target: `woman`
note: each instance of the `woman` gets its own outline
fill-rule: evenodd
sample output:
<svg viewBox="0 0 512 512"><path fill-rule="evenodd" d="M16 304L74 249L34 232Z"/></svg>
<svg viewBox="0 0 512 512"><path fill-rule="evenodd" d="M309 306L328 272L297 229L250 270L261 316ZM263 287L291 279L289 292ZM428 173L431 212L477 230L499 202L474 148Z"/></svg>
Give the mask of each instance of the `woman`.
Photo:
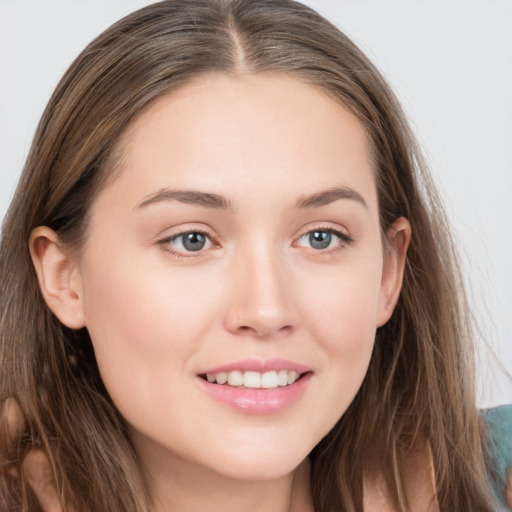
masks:
<svg viewBox="0 0 512 512"><path fill-rule="evenodd" d="M4 225L1 252L1 402L10 417L19 410L17 425L3 427L2 455L11 471L27 454L43 453L48 459L63 507L78 510L350 510L491 510L485 431L475 405L470 358L471 325L449 233L436 195L396 100L376 70L347 38L310 9L289 1L217 2L209 1L166 1L141 10L116 23L84 50L61 81L43 116L16 195ZM2 507L36 510L36 502L17 470L18 479L2 476Z"/></svg>

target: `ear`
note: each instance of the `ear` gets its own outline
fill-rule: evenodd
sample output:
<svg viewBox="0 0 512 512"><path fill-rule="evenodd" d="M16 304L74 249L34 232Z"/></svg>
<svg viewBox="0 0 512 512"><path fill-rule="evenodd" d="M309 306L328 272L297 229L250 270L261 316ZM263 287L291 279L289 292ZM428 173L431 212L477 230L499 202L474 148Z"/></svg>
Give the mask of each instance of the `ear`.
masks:
<svg viewBox="0 0 512 512"><path fill-rule="evenodd" d="M398 300L401 290L406 258L406 254L411 238L411 227L409 222L405 217L401 217L392 224L387 233L387 242L384 251L384 256L382 276L377 318L377 327L384 325L391 316Z"/></svg>
<svg viewBox="0 0 512 512"><path fill-rule="evenodd" d="M42 294L48 306L61 322L66 326L73 329L78 329L84 327L85 319L83 307L82 282L78 266L60 244L57 234L48 227L42 226L35 229L31 234L29 244L30 251Z"/></svg>

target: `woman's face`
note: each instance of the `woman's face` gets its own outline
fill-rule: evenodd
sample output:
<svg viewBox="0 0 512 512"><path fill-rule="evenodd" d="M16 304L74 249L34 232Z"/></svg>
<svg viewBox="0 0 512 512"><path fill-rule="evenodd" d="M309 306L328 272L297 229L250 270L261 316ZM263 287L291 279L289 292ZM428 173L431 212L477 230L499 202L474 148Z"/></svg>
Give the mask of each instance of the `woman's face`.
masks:
<svg viewBox="0 0 512 512"><path fill-rule="evenodd" d="M135 444L143 457L150 453L153 467L184 464L241 479L268 479L291 472L342 416L362 384L371 356L376 328L388 319L394 305L398 263L382 246L376 190L367 140L359 120L319 89L284 76L244 76L236 78L211 74L159 100L131 125L122 140L124 155L115 180L104 189L93 204L87 240L77 270L84 323L90 333L101 375L113 401L129 424Z"/></svg>

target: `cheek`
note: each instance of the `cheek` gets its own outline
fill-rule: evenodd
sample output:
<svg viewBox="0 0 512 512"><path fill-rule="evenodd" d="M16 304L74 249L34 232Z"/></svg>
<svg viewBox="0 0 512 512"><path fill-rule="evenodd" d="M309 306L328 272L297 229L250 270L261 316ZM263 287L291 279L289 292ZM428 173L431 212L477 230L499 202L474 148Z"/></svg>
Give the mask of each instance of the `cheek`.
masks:
<svg viewBox="0 0 512 512"><path fill-rule="evenodd" d="M308 286L309 292L301 291L302 296L307 297L310 307L304 305L302 309L308 312L309 328L316 331L316 337L332 357L337 355L345 357L353 353L357 355L361 350L365 351L365 345L372 345L377 325L377 317L380 289L380 271L378 267L361 265L357 267L352 266L348 271L341 270L329 278L324 280L322 286Z"/></svg>
<svg viewBox="0 0 512 512"><path fill-rule="evenodd" d="M156 380L165 388L173 385L188 370L187 363L199 349L205 333L215 319L215 297L211 294L197 293L205 285L195 273L174 275L155 265L138 261L135 265L118 257L115 267L104 265L94 272L89 272L85 297L87 327L91 337L99 369L105 384L115 402L121 407L127 396L151 395L156 390L150 390ZM197 311L201 311L200 319Z"/></svg>
<svg viewBox="0 0 512 512"><path fill-rule="evenodd" d="M341 271L331 278L325 281L322 288L310 288L308 301L310 306L305 317L306 326L321 352L321 375L322 391L318 411L323 410L325 415L322 434L326 434L345 412L357 393L366 375L374 346L377 323L377 311L380 287L380 269L376 266L352 266L350 272Z"/></svg>
<svg viewBox="0 0 512 512"><path fill-rule="evenodd" d="M189 426L201 424L201 410L197 406L194 386L185 387L185 383L193 383L192 363L203 348L208 332L218 316L216 294L204 293L205 279L191 273L175 274L153 265L143 265L139 263L136 268L118 264L89 280L88 301L88 328L92 341L100 374L111 399L135 433L141 433L149 439L154 439L176 453L194 453L194 443L202 434Z"/></svg>

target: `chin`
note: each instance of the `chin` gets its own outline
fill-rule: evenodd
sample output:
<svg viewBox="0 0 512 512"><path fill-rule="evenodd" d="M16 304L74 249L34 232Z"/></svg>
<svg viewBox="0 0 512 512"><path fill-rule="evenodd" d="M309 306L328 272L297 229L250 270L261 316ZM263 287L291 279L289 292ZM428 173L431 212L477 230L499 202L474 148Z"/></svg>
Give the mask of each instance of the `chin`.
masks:
<svg viewBox="0 0 512 512"><path fill-rule="evenodd" d="M302 462L302 460L295 460L292 462L282 461L278 464L272 462L259 460L252 463L246 460L244 464L230 465L230 470L226 471L226 467L223 467L221 471L217 471L228 478L245 481L265 481L279 479L293 472Z"/></svg>
<svg viewBox="0 0 512 512"><path fill-rule="evenodd" d="M280 451L275 449L271 450L270 449L253 452L243 452L235 453L231 451L228 456L221 459L217 459L215 464L211 465L212 458L209 463L214 471L226 477L239 480L250 481L261 481L277 479L289 474L295 470L303 461L307 457L307 453L301 455L300 450L296 449L286 452Z"/></svg>

